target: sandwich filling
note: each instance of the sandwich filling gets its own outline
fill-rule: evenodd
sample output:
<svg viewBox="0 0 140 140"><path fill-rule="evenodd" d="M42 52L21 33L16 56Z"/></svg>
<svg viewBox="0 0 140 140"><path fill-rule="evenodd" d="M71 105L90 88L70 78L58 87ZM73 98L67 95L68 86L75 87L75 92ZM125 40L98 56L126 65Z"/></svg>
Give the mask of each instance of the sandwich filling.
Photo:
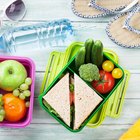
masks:
<svg viewBox="0 0 140 140"><path fill-rule="evenodd" d="M74 122L73 124L74 120L74 75L70 74L69 81L70 97L70 109L71 113L70 111L71 124L70 125L72 129L74 124Z"/></svg>
<svg viewBox="0 0 140 140"><path fill-rule="evenodd" d="M61 118L59 114L46 102L48 101L43 100L43 104L46 106L49 111L50 112L54 114L59 118Z"/></svg>

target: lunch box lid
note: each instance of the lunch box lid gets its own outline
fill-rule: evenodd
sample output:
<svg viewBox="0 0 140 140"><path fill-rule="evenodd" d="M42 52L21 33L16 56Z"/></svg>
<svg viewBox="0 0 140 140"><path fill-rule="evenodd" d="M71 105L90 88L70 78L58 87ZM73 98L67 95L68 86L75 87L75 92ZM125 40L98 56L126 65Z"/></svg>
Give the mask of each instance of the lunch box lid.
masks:
<svg viewBox="0 0 140 140"><path fill-rule="evenodd" d="M124 78L120 85L117 88L106 103L103 106L94 116L91 120L87 125L88 126L93 128L98 126L102 123L106 116L112 117L113 118L117 118L119 117L121 113L125 95L128 84L129 79L130 75L129 71L124 70ZM51 53L49 58L45 74L42 84L41 88L40 93L43 93L44 91L52 82L60 72L66 65L70 60L70 59L74 57L79 50L84 44L83 42L73 42L66 50L65 52L59 52L55 51ZM105 48L104 51L105 54L115 62L118 63L118 57L116 53L110 50Z"/></svg>

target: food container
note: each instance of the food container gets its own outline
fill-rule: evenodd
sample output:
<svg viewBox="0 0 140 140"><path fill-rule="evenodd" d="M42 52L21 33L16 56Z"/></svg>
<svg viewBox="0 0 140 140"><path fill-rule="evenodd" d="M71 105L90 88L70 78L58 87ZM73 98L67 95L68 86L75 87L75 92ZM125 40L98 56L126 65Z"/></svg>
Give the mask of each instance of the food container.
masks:
<svg viewBox="0 0 140 140"><path fill-rule="evenodd" d="M120 115L122 110L124 99L126 92L130 76L130 72L126 70L124 72L124 79L121 83L108 100L103 106L93 117L88 123L87 126L91 128L94 128L100 126L104 120L106 116L108 116L114 118L118 118ZM83 43L81 42L74 42L69 46L65 52L56 52L56 51L51 53L49 59L46 70L40 93L44 93L43 92L50 84L55 78L67 63L79 50L83 45ZM112 51L105 48L104 49L104 53L113 60L114 60L117 64L119 59L116 53ZM114 102L114 100L117 101L119 102Z"/></svg>
<svg viewBox="0 0 140 140"><path fill-rule="evenodd" d="M5 120L4 121L0 123L0 127L18 128L23 128L30 124L30 123L32 119L33 110L34 94L35 77L35 66L34 62L30 59L25 57L7 56L0 56L0 62L4 61L5 60L15 60L23 64L27 71L27 76L28 76L32 79L32 83L30 87L31 94L30 98L29 102L30 100L30 105L24 118L20 121L12 123L13 122L9 122Z"/></svg>
<svg viewBox="0 0 140 140"><path fill-rule="evenodd" d="M103 95L97 92L103 99L103 101L95 108L91 114L82 125L78 130L74 130L66 125L65 123L58 118L53 114L49 112L47 108L46 108L42 102L42 99L45 94L46 94L49 89L53 87L53 86L59 78L65 71L69 71L69 70L74 73L78 74L76 70L75 69L75 57L74 57L79 48L83 45L83 43L77 42L78 43L73 43L68 49L65 53L61 53L53 52L51 56L52 59L53 57L53 61L51 58L50 60L48 64L48 65L45 77L43 83L42 87L41 92L43 92L39 97L39 101L41 106L51 115L57 120L64 126L68 129L73 132L77 132L81 131L84 127L90 120L92 117L94 121L95 122L99 123L97 125L101 124L101 123L105 117L105 115L104 113L107 108L107 105L108 103L105 104L105 103L118 87L123 80L124 76L124 71L122 70L123 71L123 75L121 79L117 80L115 85L111 92L105 95ZM104 52L104 57L105 61L107 59L113 62L115 66L120 68L120 66L111 59L113 57L109 57L109 55L105 53ZM54 64L54 59L56 64L55 67L52 64L51 66L51 63ZM63 57L62 61L59 60L60 56ZM72 53L68 55L68 50L72 52ZM67 61L68 63L67 65L62 65ZM91 87L91 86L88 82L87 85ZM55 68L56 66L57 67L57 71ZM69 62L67 60L71 60ZM57 63L56 61L60 61ZM52 70L50 73L50 69ZM53 70L52 68L53 66ZM75 51L72 51L73 50ZM53 75L55 76L52 76Z"/></svg>

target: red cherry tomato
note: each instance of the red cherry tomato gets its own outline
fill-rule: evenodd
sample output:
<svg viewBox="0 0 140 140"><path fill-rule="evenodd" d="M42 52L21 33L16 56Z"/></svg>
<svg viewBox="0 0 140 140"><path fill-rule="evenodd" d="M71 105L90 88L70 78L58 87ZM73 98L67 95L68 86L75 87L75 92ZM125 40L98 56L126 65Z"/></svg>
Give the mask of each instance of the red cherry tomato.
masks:
<svg viewBox="0 0 140 140"><path fill-rule="evenodd" d="M93 88L99 92L99 93L104 94L105 94L111 91L113 88L115 84L115 80L112 76L112 74L103 70L100 70L99 72L100 76L100 80L96 81L93 81L92 84Z"/></svg>

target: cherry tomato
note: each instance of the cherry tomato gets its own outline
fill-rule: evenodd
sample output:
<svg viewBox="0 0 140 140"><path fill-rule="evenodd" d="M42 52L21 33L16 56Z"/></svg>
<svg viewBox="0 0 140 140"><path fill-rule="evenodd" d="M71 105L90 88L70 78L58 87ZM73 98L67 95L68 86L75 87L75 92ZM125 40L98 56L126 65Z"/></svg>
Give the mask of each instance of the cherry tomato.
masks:
<svg viewBox="0 0 140 140"><path fill-rule="evenodd" d="M7 93L9 94L5 94L3 97L4 105L5 114L6 112L5 118L6 120L12 122L16 122L22 119L22 117L23 119L26 113L26 110L25 101L20 99L19 98L14 96L12 93Z"/></svg>
<svg viewBox="0 0 140 140"><path fill-rule="evenodd" d="M74 93L72 92L70 92L70 104L71 106L74 102Z"/></svg>
<svg viewBox="0 0 140 140"><path fill-rule="evenodd" d="M111 61L107 60L103 62L102 67L104 71L110 72L114 69L114 65Z"/></svg>
<svg viewBox="0 0 140 140"><path fill-rule="evenodd" d="M119 68L115 68L112 72L112 76L116 79L120 79L123 75L123 73L121 69Z"/></svg>
<svg viewBox="0 0 140 140"><path fill-rule="evenodd" d="M92 84L93 88L99 92L99 93L104 94L105 94L111 91L113 88L115 84L115 80L112 76L111 73L107 72L103 70L100 70L99 72L100 76L100 80L96 81L93 81Z"/></svg>

